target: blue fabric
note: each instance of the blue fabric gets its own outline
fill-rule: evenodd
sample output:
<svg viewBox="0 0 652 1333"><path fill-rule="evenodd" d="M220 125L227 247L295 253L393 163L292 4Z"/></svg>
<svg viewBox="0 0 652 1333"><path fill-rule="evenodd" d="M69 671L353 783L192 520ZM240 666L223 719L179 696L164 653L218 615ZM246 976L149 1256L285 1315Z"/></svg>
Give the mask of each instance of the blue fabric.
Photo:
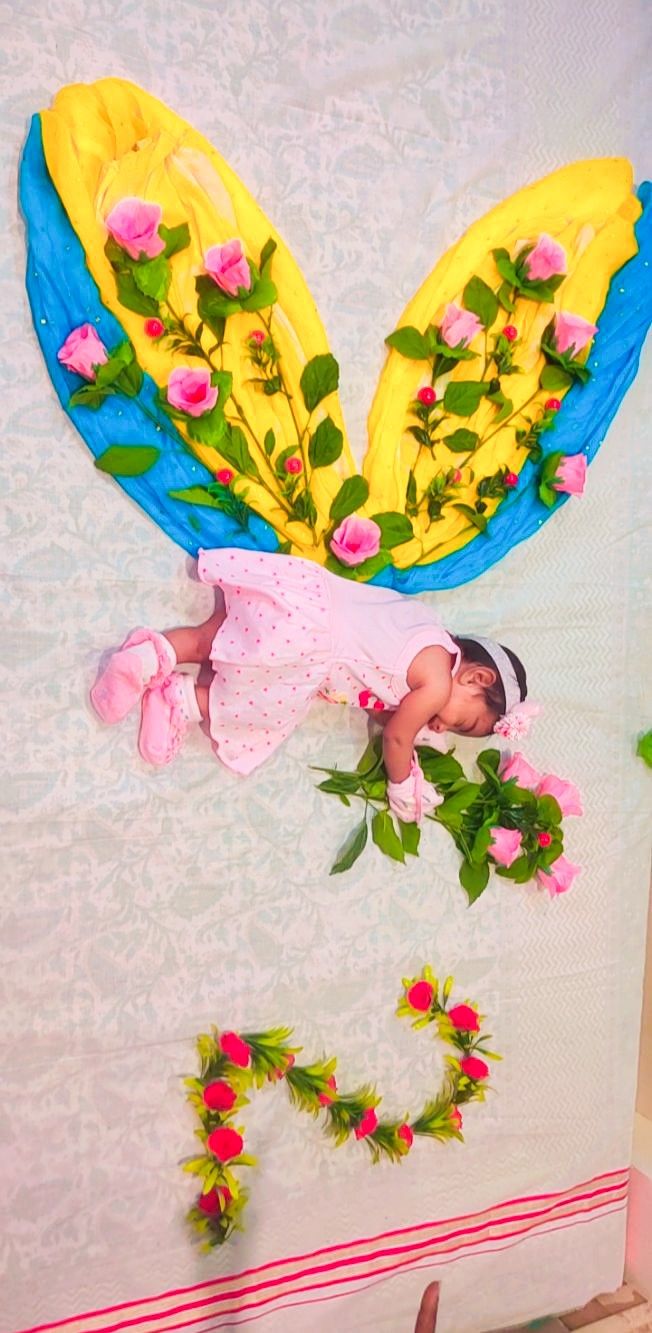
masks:
<svg viewBox="0 0 652 1333"><path fill-rule="evenodd" d="M247 531L218 511L173 500L167 492L210 482L211 474L187 450L183 440L157 408L155 383L147 376L140 398L162 423L159 433L132 401L120 397L116 410L68 408L69 397L81 381L60 366L56 353L72 328L86 321L94 322L104 343L111 348L125 336L121 326L101 302L98 289L87 268L83 249L69 222L46 168L39 117L34 115L23 155L20 176L20 196L28 234L27 286L34 323L53 384L63 407L96 458L111 444L154 444L163 451L154 468L143 477L118 479L121 486L174 541L194 556L199 548L233 546L274 551L279 541L268 523L254 515ZM652 315L652 185L645 183L638 192L644 210L636 228L639 251L612 280L590 358L591 379L587 386L574 385L567 394L553 429L542 438L546 452L585 453L589 461L595 456L610 423L637 370L640 353ZM538 529L570 497L562 496L551 511L539 501L537 487L539 466L527 461L521 473L519 488L504 500L485 532L457 552L433 564L401 571L390 567L372 581L408 593L454 587L474 579Z"/></svg>

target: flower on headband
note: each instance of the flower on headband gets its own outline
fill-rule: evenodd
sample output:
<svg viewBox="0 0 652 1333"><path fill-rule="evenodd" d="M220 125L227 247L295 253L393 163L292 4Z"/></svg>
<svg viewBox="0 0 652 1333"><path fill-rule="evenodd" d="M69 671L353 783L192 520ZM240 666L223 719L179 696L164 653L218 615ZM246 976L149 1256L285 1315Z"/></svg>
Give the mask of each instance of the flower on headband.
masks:
<svg viewBox="0 0 652 1333"><path fill-rule="evenodd" d="M493 729L494 733L508 740L519 740L528 735L532 719L541 712L541 708L537 705L523 701L498 719Z"/></svg>

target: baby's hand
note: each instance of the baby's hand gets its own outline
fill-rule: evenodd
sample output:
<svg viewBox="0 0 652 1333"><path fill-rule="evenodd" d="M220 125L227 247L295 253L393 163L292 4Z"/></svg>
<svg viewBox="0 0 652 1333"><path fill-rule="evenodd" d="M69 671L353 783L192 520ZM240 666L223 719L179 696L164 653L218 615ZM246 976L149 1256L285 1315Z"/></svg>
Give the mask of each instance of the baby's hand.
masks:
<svg viewBox="0 0 652 1333"><path fill-rule="evenodd" d="M402 783L387 782L387 792L390 809L404 822L420 822L423 816L429 814L443 801L443 797L431 783L426 781L417 760L413 758L409 775Z"/></svg>

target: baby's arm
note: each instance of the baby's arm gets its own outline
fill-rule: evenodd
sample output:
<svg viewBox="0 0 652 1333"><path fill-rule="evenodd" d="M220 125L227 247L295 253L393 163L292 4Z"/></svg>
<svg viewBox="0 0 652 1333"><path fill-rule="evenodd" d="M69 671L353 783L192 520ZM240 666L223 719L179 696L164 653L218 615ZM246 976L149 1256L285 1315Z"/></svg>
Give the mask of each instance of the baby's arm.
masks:
<svg viewBox="0 0 652 1333"><path fill-rule="evenodd" d="M443 648L433 647L420 652L411 665L407 678L411 688L385 726L383 737L383 757L389 780L394 783L401 783L409 776L415 739L419 731L438 710L444 706L450 695L452 680L450 666L450 656Z"/></svg>

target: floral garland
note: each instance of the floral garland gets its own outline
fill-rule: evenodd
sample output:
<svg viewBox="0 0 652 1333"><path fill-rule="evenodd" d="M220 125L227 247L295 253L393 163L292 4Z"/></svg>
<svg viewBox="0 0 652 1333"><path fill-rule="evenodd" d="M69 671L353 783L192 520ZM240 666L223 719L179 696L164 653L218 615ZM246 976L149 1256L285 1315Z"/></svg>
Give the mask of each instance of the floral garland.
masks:
<svg viewBox="0 0 652 1333"><path fill-rule="evenodd" d="M488 339L501 309L512 315L517 300L548 304L566 275L564 249L544 234L511 257L505 249L492 250L499 281L496 292L476 274L464 287L462 307L449 303L441 319L423 333L410 325L397 329L385 341L403 357L429 365L429 378L410 403L408 432L417 442L406 485L404 511L359 515L369 499L369 481L356 473L340 483L325 519L319 514L310 485L314 470L334 465L343 452L343 433L328 414L313 427L315 409L339 387L339 366L331 353L316 355L305 365L299 382L306 416L302 425L288 385L272 324L278 294L271 272L276 241L269 239L255 263L237 238L210 247L203 256L203 272L195 279L196 311L177 311L170 301L171 260L190 245L189 225L165 226L160 205L131 197L120 201L107 216L105 253L113 270L118 298L124 307L144 317L144 333L193 363L174 367L158 397L158 416L139 400L144 377L131 341L107 350L91 323L74 328L58 352L60 362L86 381L70 398L70 406L97 409L112 395L123 394L135 400L156 427L183 448L183 439L165 427L166 420L180 426L189 440L216 450L214 481L167 493L178 502L220 509L246 528L255 505L250 488L260 488L273 500L283 522L306 524L315 545L326 543L326 566L345 577L367 580L394 562L393 550L414 538L413 519L425 512L429 527L441 520L449 505L463 515L469 529L486 532L489 513L520 483L518 475L506 466L476 479L469 461L502 426L513 425L516 443L537 463L544 457L540 438L552 425L562 400L549 396L590 378L583 355L597 328L579 316L559 311L547 326L537 350L546 359L536 390L516 410L503 383L522 369L514 359L520 345L517 326L510 322ZM261 439L233 391L233 376L224 366L225 331L231 316L256 313L261 323L239 338L253 372L250 381L266 398L281 394L287 403L295 439L279 441L270 427ZM537 487L540 500L550 508L562 493L582 493L587 459L555 452L544 458ZM159 446L111 446L95 462L101 470L117 476L140 476L155 466L161 452ZM461 363L482 357L469 344L484 336L484 359L479 380L448 378ZM445 464L421 487L418 478L421 458L434 458L440 446L458 465ZM483 436L458 422L473 416L484 400L496 410ZM475 486L473 505L460 501L459 490ZM290 553L292 541L284 540L278 550Z"/></svg>
<svg viewBox="0 0 652 1333"><path fill-rule="evenodd" d="M379 1118L378 1109L382 1098L373 1085L367 1084L348 1093L337 1087L335 1057L300 1066L295 1060L302 1048L290 1044L292 1029L282 1027L256 1034L214 1030L197 1038L200 1075L185 1080L188 1100L201 1122L195 1132L205 1151L183 1162L183 1170L200 1179L201 1191L186 1217L207 1250L224 1243L241 1223L249 1192L242 1186L235 1168L255 1166L256 1159L244 1149L244 1129L233 1123L249 1100L246 1094L267 1084L283 1082L293 1106L316 1119L321 1116L324 1133L338 1146L351 1139L365 1145L374 1161L400 1162L409 1152L416 1136L444 1142L456 1139L463 1143L461 1105L485 1100L490 1069L485 1061L502 1059L485 1045L491 1038L480 1029L484 1018L469 1001L449 1003L455 979L448 976L441 986L428 965L415 978L403 978L403 989L396 1015L410 1019L415 1030L434 1024L436 1034L449 1049L443 1086L413 1118Z"/></svg>
<svg viewBox="0 0 652 1333"><path fill-rule="evenodd" d="M452 750L445 754L420 746L416 751L425 778L438 788L443 802L427 817L448 830L463 858L458 876L471 904L485 891L492 868L500 876L521 884L533 879L553 897L566 892L581 869L563 856L563 816L583 814L580 795L575 785L552 774L541 775L518 753L504 756L496 749L483 750L475 759L484 781L469 781ZM421 830L418 824L396 820L389 807L381 737L377 736L369 743L355 770L319 769L329 776L317 785L319 790L336 796L348 808L353 798L364 801L364 814L342 847L330 873L341 873L351 868L367 846L369 834L380 851L395 861L404 863L407 855L419 854Z"/></svg>

